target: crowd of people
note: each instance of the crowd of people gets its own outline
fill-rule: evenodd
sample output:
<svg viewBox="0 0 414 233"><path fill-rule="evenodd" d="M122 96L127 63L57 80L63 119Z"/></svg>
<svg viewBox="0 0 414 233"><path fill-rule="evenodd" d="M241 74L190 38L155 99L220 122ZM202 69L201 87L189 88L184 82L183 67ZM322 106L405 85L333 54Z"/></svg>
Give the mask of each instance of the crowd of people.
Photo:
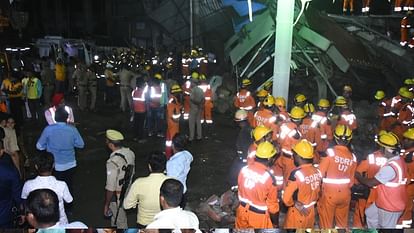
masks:
<svg viewBox="0 0 414 233"><path fill-rule="evenodd" d="M182 54L181 62L175 62L172 53L163 57L155 52L149 59L142 59L145 53L133 49L111 55L90 65L79 62L74 63L73 69L67 68L63 59L59 58L53 68L46 58L39 73L27 69L21 77L17 71L5 77L2 83L3 101L0 127L0 227L12 227L17 218L13 215L26 206L25 218L31 227L40 228L58 227L63 228L83 228L87 226L80 222L69 223L66 213L70 210L73 199L73 179L76 165L76 149L85 147L85 143L77 128L73 109L65 103L65 98L77 97L77 110L96 112L96 92L102 70L105 84L105 103L115 107L115 90L119 89L119 110L128 114L133 126L134 141L141 145L152 136L165 138L165 147L148 154L147 162L150 175L135 179L135 152L126 146L124 134L114 129L105 130L105 144L111 152L106 163L106 179L103 215L111 221L111 226L124 229L130 227L153 229L163 228L199 230L199 220L195 214L185 209L188 196L187 179L194 156L187 149L188 143L208 137L213 123L212 113L214 97L207 78L209 59L201 54L201 50L194 49L188 55ZM414 178L412 156L414 140L413 116L414 80L407 78L395 97L386 98L384 91L378 90L374 97L378 103L376 143L378 147L374 152L362 155L356 153L352 145L353 136L358 128L358 120L353 111L352 87L345 84L342 95L331 102L327 99L320 99L315 106L303 93L295 94L293 106L288 110L285 98L271 96L272 82L266 82L261 90L250 90L251 80L243 78L240 89L234 97L235 120L241 128L236 143L237 157L229 172L229 182L237 192L239 205L236 211L235 228L342 228L391 228L411 226L414 192L410 185ZM31 159L38 176L30 180L25 179L22 165L24 161L19 144L19 133L25 120L44 119L46 125L36 143L39 153ZM125 209L138 208L136 224L128 223ZM348 223L351 200L356 203L352 224ZM285 213L284 218L280 218L280 212Z"/></svg>
<svg viewBox="0 0 414 233"><path fill-rule="evenodd" d="M235 115L235 120L241 127L236 146L239 154L239 161L233 167L232 184L237 185L240 204L236 213L235 228L274 228L282 226L287 229L310 228L317 226L321 228L394 228L410 227L412 222L413 193L412 188L413 175L412 148L414 139L413 116L413 79L406 79L395 97L386 98L384 90L378 90L373 98L378 102L378 106L375 142L378 148L371 153L358 154L352 144L353 136L358 128L358 120L353 112L352 95L352 86L344 85L342 96L338 96L331 105L328 99L320 99L316 106L302 93L295 94L293 105L288 112L284 97L273 97L270 93L272 82L265 83L263 89L256 92L249 90L250 80L244 79L240 90L235 98L234 105L238 110ZM350 222L351 200L356 205ZM279 212L285 213L284 222L279 222Z"/></svg>

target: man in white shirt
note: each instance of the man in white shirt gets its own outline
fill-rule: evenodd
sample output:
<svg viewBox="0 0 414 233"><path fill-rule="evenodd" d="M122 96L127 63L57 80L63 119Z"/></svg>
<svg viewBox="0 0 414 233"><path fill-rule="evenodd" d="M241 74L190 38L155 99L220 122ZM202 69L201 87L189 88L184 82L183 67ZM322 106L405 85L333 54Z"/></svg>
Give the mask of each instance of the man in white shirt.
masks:
<svg viewBox="0 0 414 233"><path fill-rule="evenodd" d="M36 232L55 232L59 232L65 233L64 229L87 229L87 226L81 222L74 222L67 224L61 224L59 221L59 211L58 198L55 192L49 189L38 189L31 192L27 198L26 213L26 219L32 227L37 229L42 228ZM42 229L58 229L51 231L45 231ZM62 228L62 231L58 230Z"/></svg>
<svg viewBox="0 0 414 233"><path fill-rule="evenodd" d="M179 206L183 195L183 186L181 182L175 179L167 179L162 183L160 190L160 203L163 210L154 217L154 221L147 226L146 229L172 229L178 231L181 229L192 229L197 232L201 232L199 229L199 221L196 215L192 212L184 210Z"/></svg>
<svg viewBox="0 0 414 233"><path fill-rule="evenodd" d="M21 197L23 199L27 199L30 193L34 190L47 188L55 192L58 198L59 204L59 214L60 212L59 224L68 224L68 220L65 211L64 206L64 202L69 203L73 202L73 198L69 191L67 184L63 181L58 181L52 174L54 163L53 155L48 152L43 152L43 154L38 155L35 159L35 167L39 175L34 179L26 181L23 187Z"/></svg>

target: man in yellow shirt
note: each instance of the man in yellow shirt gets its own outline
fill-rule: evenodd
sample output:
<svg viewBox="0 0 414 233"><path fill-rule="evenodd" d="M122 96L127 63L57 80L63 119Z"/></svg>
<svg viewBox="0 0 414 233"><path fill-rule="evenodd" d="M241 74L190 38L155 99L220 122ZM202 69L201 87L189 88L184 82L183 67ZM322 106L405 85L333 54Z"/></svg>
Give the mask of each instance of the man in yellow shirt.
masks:
<svg viewBox="0 0 414 233"><path fill-rule="evenodd" d="M66 68L63 62L63 59L61 58L57 58L57 61L55 65L55 77L56 79L55 92L60 93L64 93L65 91L66 72Z"/></svg>
<svg viewBox="0 0 414 233"><path fill-rule="evenodd" d="M160 188L165 179L170 178L163 173L166 167L166 158L164 154L160 152L152 152L148 159L148 165L150 173L148 177L142 177L135 180L130 188L130 189L123 202L124 209L135 208L138 204L137 224L138 228L144 228L153 221L155 215L161 211L160 206L159 198L160 192Z"/></svg>

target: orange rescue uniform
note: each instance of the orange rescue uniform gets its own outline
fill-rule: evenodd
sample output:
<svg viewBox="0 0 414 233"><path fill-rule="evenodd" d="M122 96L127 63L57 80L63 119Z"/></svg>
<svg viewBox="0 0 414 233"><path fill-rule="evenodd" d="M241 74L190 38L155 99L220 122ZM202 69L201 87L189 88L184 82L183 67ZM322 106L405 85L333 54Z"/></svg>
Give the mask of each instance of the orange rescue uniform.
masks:
<svg viewBox="0 0 414 233"><path fill-rule="evenodd" d="M399 222L404 221L411 221L412 219L412 213L414 197L414 161L413 163L414 148L409 148L403 152L403 155L405 162L407 166L407 194L406 207L401 217Z"/></svg>
<svg viewBox="0 0 414 233"><path fill-rule="evenodd" d="M351 188L354 182L354 178L357 162L356 158L346 146L340 145L336 145L332 148L327 149L327 157L322 159L319 166L323 179L321 196L318 202L318 207L317 205L319 216L320 228L332 228L336 227L343 228L348 228L348 221L349 207L351 199Z"/></svg>
<svg viewBox="0 0 414 233"><path fill-rule="evenodd" d="M277 195L277 188L274 183L274 178L268 168L263 164L255 162L253 164L243 167L240 172L238 178L238 195L240 204L237 209L236 214L235 229L254 228L272 228L274 227L271 221L270 214L276 214L279 210L279 205Z"/></svg>
<svg viewBox="0 0 414 233"><path fill-rule="evenodd" d="M247 111L248 115L247 114L249 124L252 126L254 125L254 120L253 111L256 105L254 98L248 90L244 89L240 89L240 90L237 94L234 100L234 106L239 109L242 109Z"/></svg>
<svg viewBox="0 0 414 233"><path fill-rule="evenodd" d="M183 94L183 118L184 120L188 120L189 119L190 103L190 97L191 87L191 83L188 79L182 86Z"/></svg>
<svg viewBox="0 0 414 233"><path fill-rule="evenodd" d="M295 228L313 228L315 220L315 211L314 207L319 196L320 187L322 179L321 172L310 164L304 164L293 170L290 176L282 197L283 201L288 208L284 224L284 228L290 229ZM296 201L300 202L306 207L308 211L308 215L302 215L294 205Z"/></svg>
<svg viewBox="0 0 414 233"><path fill-rule="evenodd" d="M204 94L205 101L204 103L204 107L201 112L201 123L213 124L212 114L212 110L214 106L213 104L212 97L212 92L209 84L205 83L204 83L201 85L198 86L203 90Z"/></svg>
<svg viewBox="0 0 414 233"><path fill-rule="evenodd" d="M181 115L180 111L181 109L181 105L175 96L171 95L170 96L169 101L167 105L167 122L166 143L166 156L168 160L171 155L172 155L172 139L179 131L179 120Z"/></svg>

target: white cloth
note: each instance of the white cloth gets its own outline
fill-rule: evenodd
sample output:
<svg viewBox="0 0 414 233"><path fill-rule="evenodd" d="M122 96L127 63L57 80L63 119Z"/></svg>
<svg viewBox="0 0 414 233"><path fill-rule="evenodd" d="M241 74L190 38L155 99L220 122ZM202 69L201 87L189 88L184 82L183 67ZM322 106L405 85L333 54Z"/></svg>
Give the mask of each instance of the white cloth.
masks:
<svg viewBox="0 0 414 233"><path fill-rule="evenodd" d="M186 182L188 173L189 173L191 167L190 166L193 160L193 157L190 152L189 152L185 150L176 153L167 161L166 168L167 176L174 178L178 180L183 184L184 188L184 193L186 193L187 189Z"/></svg>
<svg viewBox="0 0 414 233"><path fill-rule="evenodd" d="M59 181L53 176L38 176L34 179L26 181L23 187L21 197L22 199L26 199L31 191L39 189L50 189L54 191L58 196L59 204L60 217L59 224L67 224L68 222L64 207L64 202L69 203L73 201L73 198L69 191L67 184L63 181Z"/></svg>
<svg viewBox="0 0 414 233"><path fill-rule="evenodd" d="M389 165L384 165L386 166L381 167L379 171L376 173L375 177L380 183L385 184L388 182L389 182L395 178L396 174L394 169ZM387 163L391 161L395 160L399 158L399 156L396 156L389 159L388 159Z"/></svg>
<svg viewBox="0 0 414 233"><path fill-rule="evenodd" d="M183 210L179 207L167 209L160 212L154 217L154 221L147 226L146 229L195 229L199 233L199 221L197 217L194 213L189 211Z"/></svg>

